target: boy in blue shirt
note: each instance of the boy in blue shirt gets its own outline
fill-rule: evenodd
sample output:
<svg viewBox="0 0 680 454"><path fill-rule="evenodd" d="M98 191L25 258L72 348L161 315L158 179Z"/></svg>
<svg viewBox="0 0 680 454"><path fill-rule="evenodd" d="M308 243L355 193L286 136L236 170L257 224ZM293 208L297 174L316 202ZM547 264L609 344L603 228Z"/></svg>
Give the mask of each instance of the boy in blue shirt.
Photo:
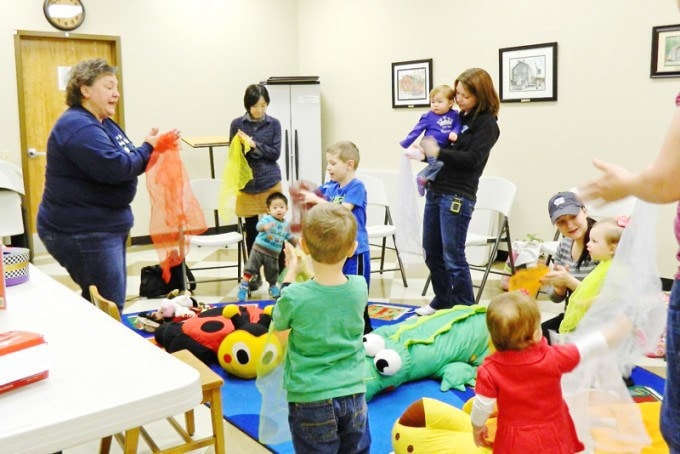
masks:
<svg viewBox="0 0 680 454"><path fill-rule="evenodd" d="M345 275L362 275L365 279L368 287L370 288L371 267L370 262L370 249L366 225L367 192L365 186L355 175L360 159L360 154L356 145L348 140L332 144L326 151L327 163L327 171L331 180L320 186L317 190L322 196L310 191L301 191L305 198L304 203L317 204L328 202L340 204L350 210L357 220L357 239L358 245L354 254L346 259L342 270ZM364 313L365 325L365 333L373 331L367 309Z"/></svg>
<svg viewBox="0 0 680 454"><path fill-rule="evenodd" d="M315 277L302 283L294 283L301 270L300 262L291 244L286 244L287 271L282 286L281 296L274 307L272 315L272 328L279 331L289 330L288 343L283 365L283 385L287 394L289 423L295 453L369 453L371 441L365 392L365 361L362 313L367 305L368 293L366 282L359 276L345 274L343 270L347 257L352 257L357 246L357 222L348 210L337 204L324 203L312 207L303 219L300 246L304 252L310 254Z"/></svg>

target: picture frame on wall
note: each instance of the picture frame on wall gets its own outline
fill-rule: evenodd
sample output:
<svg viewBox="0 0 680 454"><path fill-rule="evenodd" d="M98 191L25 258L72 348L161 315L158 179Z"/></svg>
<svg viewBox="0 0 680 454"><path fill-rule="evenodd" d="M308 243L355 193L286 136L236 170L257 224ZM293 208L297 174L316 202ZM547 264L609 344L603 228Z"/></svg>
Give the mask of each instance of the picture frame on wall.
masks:
<svg viewBox="0 0 680 454"><path fill-rule="evenodd" d="M650 78L680 77L680 24L676 25L670 25L653 27L652 32L651 67L650 74Z"/></svg>
<svg viewBox="0 0 680 454"><path fill-rule="evenodd" d="M422 106L430 106L429 95L432 88L433 80L432 70L433 60L431 59L405 61L392 63L392 108L410 108Z"/></svg>
<svg viewBox="0 0 680 454"><path fill-rule="evenodd" d="M557 42L544 43L499 49L499 69L500 73L499 94L501 102L524 102L557 101Z"/></svg>

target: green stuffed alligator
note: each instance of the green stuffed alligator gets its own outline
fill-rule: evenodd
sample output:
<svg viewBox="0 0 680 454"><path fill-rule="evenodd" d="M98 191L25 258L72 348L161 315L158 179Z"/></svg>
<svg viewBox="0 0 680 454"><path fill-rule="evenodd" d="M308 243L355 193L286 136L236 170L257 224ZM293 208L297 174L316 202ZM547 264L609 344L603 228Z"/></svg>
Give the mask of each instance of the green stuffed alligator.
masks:
<svg viewBox="0 0 680 454"><path fill-rule="evenodd" d="M370 400L377 394L384 391L391 391L403 383L429 377L441 379L441 391L452 389L464 390L465 384L474 385L477 367L489 352L489 336L486 324L486 308L478 305L467 306L459 305L450 309L440 310L433 315L409 319L392 325L383 326L364 336L364 344L366 351L367 386L366 399Z"/></svg>

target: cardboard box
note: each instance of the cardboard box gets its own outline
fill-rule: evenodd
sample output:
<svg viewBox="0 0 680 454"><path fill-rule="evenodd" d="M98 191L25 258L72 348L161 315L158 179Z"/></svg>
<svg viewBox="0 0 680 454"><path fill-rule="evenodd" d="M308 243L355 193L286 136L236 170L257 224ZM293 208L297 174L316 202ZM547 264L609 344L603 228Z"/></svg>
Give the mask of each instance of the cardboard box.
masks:
<svg viewBox="0 0 680 454"><path fill-rule="evenodd" d="M49 374L49 358L48 345L41 334L24 331L10 331L0 333L0 394L47 378Z"/></svg>

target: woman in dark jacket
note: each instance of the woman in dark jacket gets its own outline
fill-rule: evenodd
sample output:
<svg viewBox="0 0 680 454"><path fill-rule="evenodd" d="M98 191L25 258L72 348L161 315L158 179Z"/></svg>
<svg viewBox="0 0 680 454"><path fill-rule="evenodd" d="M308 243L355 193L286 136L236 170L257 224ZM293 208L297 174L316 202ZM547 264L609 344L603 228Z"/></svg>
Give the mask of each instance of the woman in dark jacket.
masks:
<svg viewBox="0 0 680 454"><path fill-rule="evenodd" d="M468 228L475 204L479 179L487 163L491 149L498 139L500 133L497 123L497 117L500 102L491 78L484 69L472 68L463 72L455 81L456 102L459 106L462 128L457 141L442 148L429 137L423 138L422 145L426 155L444 163L436 180L431 182L427 191L424 217L423 244L426 264L430 271L435 296L430 303L417 309L417 315L429 315L440 309L446 309L458 304L471 305L475 302L471 276L465 253L465 244Z"/></svg>
<svg viewBox="0 0 680 454"><path fill-rule="evenodd" d="M256 227L260 214L267 214L266 198L272 193L282 191L281 180L281 172L278 162L281 152L281 126L279 120L266 114L267 108L270 102L270 96L265 86L260 84L252 84L247 87L244 96L244 106L247 112L231 121L229 138L233 139L237 134L244 144L249 144L250 150L245 156L254 176L238 194L236 200L236 215L245 218L245 231L247 250L250 251L258 232ZM255 290L261 285L261 279L258 274L250 280L250 290Z"/></svg>

